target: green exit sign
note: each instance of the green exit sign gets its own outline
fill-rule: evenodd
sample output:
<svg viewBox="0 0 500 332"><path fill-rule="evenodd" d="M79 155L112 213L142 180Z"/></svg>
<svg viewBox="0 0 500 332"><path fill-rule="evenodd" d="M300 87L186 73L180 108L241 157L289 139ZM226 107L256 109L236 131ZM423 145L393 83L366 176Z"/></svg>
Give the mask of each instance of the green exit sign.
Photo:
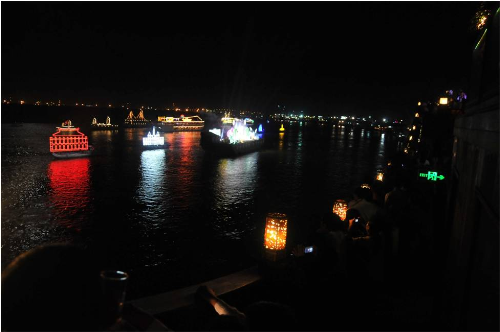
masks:
<svg viewBox="0 0 500 332"><path fill-rule="evenodd" d="M434 171L429 171L426 173L419 173L419 176L425 178L427 178L427 180L432 181L443 180L445 177L442 175L438 175L438 173Z"/></svg>

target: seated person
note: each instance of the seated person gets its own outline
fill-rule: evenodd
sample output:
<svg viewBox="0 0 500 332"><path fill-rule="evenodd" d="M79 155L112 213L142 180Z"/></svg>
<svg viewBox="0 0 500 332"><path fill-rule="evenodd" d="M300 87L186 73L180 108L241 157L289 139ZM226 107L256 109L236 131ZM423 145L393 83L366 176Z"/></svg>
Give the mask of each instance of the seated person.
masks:
<svg viewBox="0 0 500 332"><path fill-rule="evenodd" d="M75 246L63 244L55 244L38 247L18 256L2 273L2 330L94 330L99 329L99 306L101 299L101 289L99 273L82 249Z"/></svg>

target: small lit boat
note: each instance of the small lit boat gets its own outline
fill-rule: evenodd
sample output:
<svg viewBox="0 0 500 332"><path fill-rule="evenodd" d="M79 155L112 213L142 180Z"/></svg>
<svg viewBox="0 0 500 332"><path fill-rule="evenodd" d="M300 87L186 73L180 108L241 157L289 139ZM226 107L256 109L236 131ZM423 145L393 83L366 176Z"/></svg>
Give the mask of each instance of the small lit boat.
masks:
<svg viewBox="0 0 500 332"><path fill-rule="evenodd" d="M88 144L88 137L84 134L80 132L80 128L72 126L71 120L67 120L62 123L61 127L57 127L57 132L52 135L49 140L50 142L50 151L55 158L74 158L90 156L94 150L92 146Z"/></svg>
<svg viewBox="0 0 500 332"><path fill-rule="evenodd" d="M106 123L98 123L96 118L93 118L92 124L91 125L91 129L94 130L114 130L118 129L118 125L114 124L111 124L111 121L109 115L106 120Z"/></svg>
<svg viewBox="0 0 500 332"><path fill-rule="evenodd" d="M144 116L143 110L141 109L138 115L134 117L133 111L130 111L128 116L124 121L124 122L123 126L129 128L141 128L148 127L151 125L151 121L146 119Z"/></svg>
<svg viewBox="0 0 500 332"><path fill-rule="evenodd" d="M148 132L147 136L143 138L143 147L147 149L165 148L165 142L164 137L160 135L160 133L156 131L154 125L153 128L152 133Z"/></svg>

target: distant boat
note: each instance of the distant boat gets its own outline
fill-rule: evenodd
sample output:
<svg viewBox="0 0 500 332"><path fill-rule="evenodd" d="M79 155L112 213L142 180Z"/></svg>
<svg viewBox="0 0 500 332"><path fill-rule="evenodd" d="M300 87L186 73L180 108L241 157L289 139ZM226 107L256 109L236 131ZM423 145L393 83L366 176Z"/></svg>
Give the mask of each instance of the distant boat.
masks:
<svg viewBox="0 0 500 332"><path fill-rule="evenodd" d="M227 157L236 156L252 152L257 151L262 147L263 143L262 135L258 133L251 128L247 127L244 120L236 120L234 124L230 129L226 130L224 126L220 129L215 128L201 134L200 144L205 151L213 153L218 156Z"/></svg>
<svg viewBox="0 0 500 332"><path fill-rule="evenodd" d="M254 124L254 120L249 118L246 118L243 120L236 118L230 116L230 113L225 113L224 117L221 119L222 125L223 126L232 126L235 122L239 122L243 121L245 125L249 126L253 126Z"/></svg>
<svg viewBox="0 0 500 332"><path fill-rule="evenodd" d="M196 116L192 116L186 117L182 116L179 118L163 116L158 116L158 123L161 127L163 131L167 132L186 131L201 131L204 127L204 120L199 117L195 115Z"/></svg>
<svg viewBox="0 0 500 332"><path fill-rule="evenodd" d="M72 126L71 120L67 120L62 123L61 127L57 127L57 132L52 135L49 140L50 142L50 151L55 158L74 158L90 156L94 150L92 146L88 144L88 138L85 134L81 133L79 128Z"/></svg>
<svg viewBox="0 0 500 332"><path fill-rule="evenodd" d="M148 127L151 125L151 121L144 118L143 110L140 110L139 114L136 116L134 116L133 111L130 111L128 116L124 121L124 125L122 126L129 128L141 128Z"/></svg>
<svg viewBox="0 0 500 332"><path fill-rule="evenodd" d="M91 125L91 129L94 130L116 130L118 129L118 125L114 124L115 125L111 124L111 121L109 115L106 120L106 123L98 123L96 118L93 118L92 124Z"/></svg>

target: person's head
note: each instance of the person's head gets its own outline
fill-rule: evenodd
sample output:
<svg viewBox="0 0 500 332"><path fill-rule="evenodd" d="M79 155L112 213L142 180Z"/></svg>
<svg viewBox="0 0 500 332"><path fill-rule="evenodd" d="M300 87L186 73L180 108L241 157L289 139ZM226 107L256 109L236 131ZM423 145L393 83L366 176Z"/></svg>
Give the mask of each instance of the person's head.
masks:
<svg viewBox="0 0 500 332"><path fill-rule="evenodd" d="M364 199L368 201L371 201L372 199L372 194L371 189L361 187L357 187L354 192L354 197L357 199Z"/></svg>
<svg viewBox="0 0 500 332"><path fill-rule="evenodd" d="M372 219L371 221L367 222L366 227L367 234L371 236L383 231L387 228L387 225L382 214L380 213L376 213Z"/></svg>
<svg viewBox="0 0 500 332"><path fill-rule="evenodd" d="M291 308L285 305L278 303L263 301L252 304L246 308L245 313L247 320L248 329L252 331L285 331L296 330L296 318Z"/></svg>
<svg viewBox="0 0 500 332"><path fill-rule="evenodd" d="M323 217L322 222L324 227L329 231L333 231L333 232L337 231L341 231L346 229L345 225L342 221L339 216L331 211L327 212L323 215Z"/></svg>
<svg viewBox="0 0 500 332"><path fill-rule="evenodd" d="M55 244L38 247L18 256L2 273L2 329L11 330L92 330L98 328L100 292L99 270L93 268L93 264L82 249L75 246L63 244Z"/></svg>

